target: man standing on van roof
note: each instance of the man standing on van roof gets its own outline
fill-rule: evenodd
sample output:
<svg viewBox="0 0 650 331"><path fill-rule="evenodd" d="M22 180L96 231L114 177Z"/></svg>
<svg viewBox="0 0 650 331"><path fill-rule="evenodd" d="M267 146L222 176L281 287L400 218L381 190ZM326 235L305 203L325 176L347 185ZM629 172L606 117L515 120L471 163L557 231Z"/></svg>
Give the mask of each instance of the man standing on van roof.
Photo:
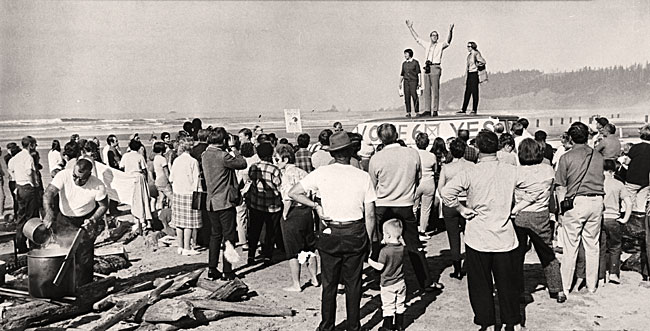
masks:
<svg viewBox="0 0 650 331"><path fill-rule="evenodd" d="M439 35L437 31L430 32L430 42L420 38L413 28L413 22L406 19L406 24L417 43L425 49L425 56L424 91L425 108L422 116L426 115L437 116L439 108L439 93L441 70L441 62L443 50L449 46L452 40L454 24L450 24L447 41L442 43L438 42Z"/></svg>

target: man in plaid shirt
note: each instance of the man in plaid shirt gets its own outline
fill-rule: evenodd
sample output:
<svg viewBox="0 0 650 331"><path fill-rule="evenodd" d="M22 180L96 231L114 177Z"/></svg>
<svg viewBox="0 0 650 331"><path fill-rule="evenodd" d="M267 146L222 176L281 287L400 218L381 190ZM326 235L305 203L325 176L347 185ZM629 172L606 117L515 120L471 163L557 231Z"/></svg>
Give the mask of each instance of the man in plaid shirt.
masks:
<svg viewBox="0 0 650 331"><path fill-rule="evenodd" d="M297 137L297 142L299 149L295 154L295 165L299 168L307 172L308 173L314 170L311 159L311 153L308 148L310 141L310 136L304 132Z"/></svg>
<svg viewBox="0 0 650 331"><path fill-rule="evenodd" d="M273 245L276 240L282 248L281 241L280 224L282 208L282 200L279 188L281 184L281 170L273 164L274 147L269 143L262 143L257 147L257 151L260 161L250 166L249 171L249 176L252 183L246 197L250 221L248 234L249 238L248 263L250 265L254 264L254 260L262 228L265 224L266 233L262 249L262 253L265 264L270 264L273 251Z"/></svg>
<svg viewBox="0 0 650 331"><path fill-rule="evenodd" d="M470 136L470 135L468 130L462 129L458 131L458 138L465 142L467 146L464 157L466 160L475 163L477 163L479 154L478 150L474 147L468 144Z"/></svg>

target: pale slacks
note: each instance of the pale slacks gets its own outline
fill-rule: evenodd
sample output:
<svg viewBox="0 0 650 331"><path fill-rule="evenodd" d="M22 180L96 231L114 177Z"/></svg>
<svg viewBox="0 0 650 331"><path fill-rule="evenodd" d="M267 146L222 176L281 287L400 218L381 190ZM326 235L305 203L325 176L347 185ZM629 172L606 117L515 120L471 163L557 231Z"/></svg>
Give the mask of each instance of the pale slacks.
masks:
<svg viewBox="0 0 650 331"><path fill-rule="evenodd" d="M418 205L420 209L419 217L419 232L425 232L428 225L433 204L436 190L434 179L421 182L418 186L416 190L415 197L415 202L413 208L414 214L418 216Z"/></svg>
<svg viewBox="0 0 650 331"><path fill-rule="evenodd" d="M563 288L567 294L573 282L574 274L579 245L581 240L585 249L586 277L587 288L591 290L595 290L598 280L601 221L603 206L603 196L597 196L592 197L582 196L577 196L574 201L574 208L566 212L562 218L562 230L560 233L564 245L561 263L561 272Z"/></svg>
<svg viewBox="0 0 650 331"><path fill-rule="evenodd" d="M650 199L650 186L646 186L642 187L642 186L636 184L626 183L625 186L631 194L632 195L633 211L638 212L645 213L646 204Z"/></svg>
<svg viewBox="0 0 650 331"><path fill-rule="evenodd" d="M424 111L437 112L439 109L439 94L440 85L441 69L440 65L432 65L430 74L423 74L424 82Z"/></svg>
<svg viewBox="0 0 650 331"><path fill-rule="evenodd" d="M406 285L404 280L401 280L396 283L388 286L382 286L380 289L380 295L382 303L382 316L384 317L395 316L395 314L403 314L406 310L405 306L406 296Z"/></svg>

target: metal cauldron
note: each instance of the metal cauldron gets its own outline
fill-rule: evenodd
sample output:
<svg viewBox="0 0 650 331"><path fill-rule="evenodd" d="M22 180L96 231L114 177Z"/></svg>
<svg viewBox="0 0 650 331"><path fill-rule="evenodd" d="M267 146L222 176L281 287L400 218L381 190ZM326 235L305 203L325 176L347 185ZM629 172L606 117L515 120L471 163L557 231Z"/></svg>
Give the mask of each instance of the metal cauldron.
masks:
<svg viewBox="0 0 650 331"><path fill-rule="evenodd" d="M23 233L28 239L37 244L40 245L46 244L52 238L52 234L51 230L46 228L42 222L40 218L32 218L25 223L23 227Z"/></svg>
<svg viewBox="0 0 650 331"><path fill-rule="evenodd" d="M44 249L33 250L28 253L28 283L29 293L32 297L43 298L59 298L74 295L76 284L74 272L74 268L68 268L66 273L63 276L63 282L58 286L54 285L53 282L66 256L68 249L56 248ZM68 261L74 265L74 256Z"/></svg>

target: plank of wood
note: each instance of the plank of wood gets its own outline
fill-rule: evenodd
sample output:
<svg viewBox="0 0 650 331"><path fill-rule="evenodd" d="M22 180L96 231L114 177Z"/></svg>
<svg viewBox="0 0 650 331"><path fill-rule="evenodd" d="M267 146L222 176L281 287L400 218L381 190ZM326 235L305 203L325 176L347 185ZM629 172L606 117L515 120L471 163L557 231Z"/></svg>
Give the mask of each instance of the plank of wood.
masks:
<svg viewBox="0 0 650 331"><path fill-rule="evenodd" d="M194 308L188 301L177 299L163 299L149 306L142 317L143 321L154 323L159 322L174 322L186 317L194 319L194 313L193 315Z"/></svg>
<svg viewBox="0 0 650 331"><path fill-rule="evenodd" d="M163 292L172 286L174 280L168 280L151 292L143 296L138 300L110 316L99 321L90 331L103 331L107 330L114 325L127 318L148 305L155 303Z"/></svg>
<svg viewBox="0 0 650 331"><path fill-rule="evenodd" d="M205 270L204 268L200 268L189 273L176 277L173 284L166 292L175 292L179 290L184 286L189 285L196 284L201 275Z"/></svg>
<svg viewBox="0 0 650 331"><path fill-rule="evenodd" d="M189 301L193 306L197 308L217 311L262 316L293 316L293 311L291 308L274 306L263 306L247 303L238 303L214 300L194 299L190 299Z"/></svg>

